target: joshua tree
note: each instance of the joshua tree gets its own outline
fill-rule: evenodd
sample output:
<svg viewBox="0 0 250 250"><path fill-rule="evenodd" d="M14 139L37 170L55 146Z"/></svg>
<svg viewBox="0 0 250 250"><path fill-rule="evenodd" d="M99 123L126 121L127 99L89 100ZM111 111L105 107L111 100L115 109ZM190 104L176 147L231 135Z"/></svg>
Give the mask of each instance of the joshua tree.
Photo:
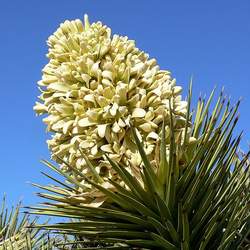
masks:
<svg viewBox="0 0 250 250"><path fill-rule="evenodd" d="M58 244L58 248L67 247L73 249L182 249L186 250L219 249L239 249L249 230L249 154L240 153L239 146L241 135L235 137L234 130L238 119L237 114L239 101L233 108L221 92L212 111L209 112L214 93L207 100L199 99L197 106L192 113L191 108L191 85L187 102L181 99L181 87L177 86L168 71L160 70L155 59L149 59L148 55L135 47L135 43L127 38L116 35L112 36L109 28L99 22L90 25L86 17L84 26L80 20L66 21L48 40L49 48L48 56L50 60L43 70L43 78L39 83L41 92L40 101L35 107L37 114L47 114L43 121L48 125L48 131L54 133L48 144L59 167L47 161L43 162L58 174L58 178L44 174L58 184L49 186L35 185L47 192L38 195L48 200L44 205L31 208L31 213L70 218L71 220L60 223L36 226L71 236L66 243Z"/></svg>
<svg viewBox="0 0 250 250"><path fill-rule="evenodd" d="M51 249L49 239L48 241L48 236L47 232L42 232L38 229L33 227L37 223L37 218L31 220L27 214L21 215L20 212L21 202L16 207L12 207L10 211L6 208L5 201L5 196L1 203L0 208L1 206L0 215L0 250L43 250L41 249L47 250Z"/></svg>

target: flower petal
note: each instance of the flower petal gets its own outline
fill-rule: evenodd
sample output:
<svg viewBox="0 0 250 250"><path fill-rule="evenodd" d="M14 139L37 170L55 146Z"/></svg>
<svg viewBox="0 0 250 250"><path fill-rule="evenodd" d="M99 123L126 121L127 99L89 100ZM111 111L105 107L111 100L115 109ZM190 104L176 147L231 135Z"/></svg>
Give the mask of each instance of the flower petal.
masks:
<svg viewBox="0 0 250 250"><path fill-rule="evenodd" d="M141 118L145 117L146 113L146 111L144 109L140 108L135 108L132 113L132 117L135 118Z"/></svg>

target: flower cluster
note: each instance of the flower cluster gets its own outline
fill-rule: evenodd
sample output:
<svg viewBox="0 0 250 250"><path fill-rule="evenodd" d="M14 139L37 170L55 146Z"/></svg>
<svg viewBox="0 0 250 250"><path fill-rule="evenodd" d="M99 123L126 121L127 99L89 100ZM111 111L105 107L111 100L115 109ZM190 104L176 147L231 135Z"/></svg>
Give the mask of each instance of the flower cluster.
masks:
<svg viewBox="0 0 250 250"><path fill-rule="evenodd" d="M44 67L42 79L39 83L41 94L34 108L37 114L44 114L48 115L42 120L47 124L47 130L53 134L48 144L53 156L58 156L66 162L75 167L91 179L93 174L87 166L83 154L86 154L91 161L95 162L96 167L95 171L103 177L115 178L112 170L105 160L104 153L117 162L121 162L136 176L141 163L141 159L132 138L130 124L137 128L144 142L144 148L149 158L153 163L157 161L163 117L169 117L169 107L173 108L175 130L181 132L184 128L187 102L181 99L181 87L177 86L169 71L160 70L155 59L150 59L148 55L136 47L134 41L125 37L111 34L111 29L99 22L90 25L86 16L84 25L80 20L65 21L48 40L49 51L48 53L49 63ZM62 168L66 171L71 172L67 165L62 164ZM169 125L167 121L166 126L166 133L169 134Z"/></svg>

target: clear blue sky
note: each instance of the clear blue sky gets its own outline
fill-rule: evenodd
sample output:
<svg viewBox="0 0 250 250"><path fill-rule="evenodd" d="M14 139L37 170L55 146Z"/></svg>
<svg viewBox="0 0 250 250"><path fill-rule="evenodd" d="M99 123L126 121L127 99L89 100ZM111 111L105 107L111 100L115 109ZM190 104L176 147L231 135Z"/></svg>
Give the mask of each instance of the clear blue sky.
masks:
<svg viewBox="0 0 250 250"><path fill-rule="evenodd" d="M199 93L209 93L216 84L220 88L225 85L225 92L232 96L234 101L241 96L245 97L240 109L241 116L238 128L245 131L243 143L244 148L250 137L249 115L250 109L250 0L244 0L178 1L158 0L128 0L124 1L110 0L44 0L40 1L30 0L1 0L0 5L0 116L1 139L0 144L0 196L6 191L10 204L23 197L26 204L33 204L38 200L33 193L36 190L24 182L29 181L46 182L39 172L46 169L38 161L43 158L50 158L47 150L45 129L40 118L35 117L32 108L38 94L36 82L40 79L42 67L48 62L45 56L47 51L46 42L47 37L66 19L82 18L85 12L89 15L90 21L100 20L112 28L113 32L126 35L137 41L137 46L146 51L152 56L156 58L163 69L169 69L186 91L191 74L194 78L194 101L198 98Z"/></svg>

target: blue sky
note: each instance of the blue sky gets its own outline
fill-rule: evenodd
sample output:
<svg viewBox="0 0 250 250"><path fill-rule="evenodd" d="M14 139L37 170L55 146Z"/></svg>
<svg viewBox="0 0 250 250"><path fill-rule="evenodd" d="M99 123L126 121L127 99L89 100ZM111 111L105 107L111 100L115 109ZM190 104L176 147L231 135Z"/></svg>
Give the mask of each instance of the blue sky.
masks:
<svg viewBox="0 0 250 250"><path fill-rule="evenodd" d="M42 123L41 119L36 117L32 109L38 93L36 82L40 79L42 67L48 62L45 56L47 50L46 39L65 19L83 18L84 13L88 14L91 22L99 20L111 27L114 33L119 33L137 41L137 46L156 58L161 68L170 70L177 79L178 84L183 86L185 95L190 77L193 76L194 82L194 100L198 100L199 93L208 94L216 84L218 89L225 85L225 91L235 101L242 96L243 100L240 110L240 121L237 129L245 131L242 147L245 148L250 137L249 115L250 97L250 0L235 1L229 0L196 1L140 0L117 1L113 0L44 0L40 1L28 0L1 0L0 7L0 87L0 126L1 130L0 151L0 181L0 197L6 191L10 203L14 203L22 196L25 204L33 204L38 200L33 193L37 191L25 182L29 181L47 183L46 179L41 176L40 171L46 169L38 161L43 158L49 159L49 154L46 143L45 127Z"/></svg>

